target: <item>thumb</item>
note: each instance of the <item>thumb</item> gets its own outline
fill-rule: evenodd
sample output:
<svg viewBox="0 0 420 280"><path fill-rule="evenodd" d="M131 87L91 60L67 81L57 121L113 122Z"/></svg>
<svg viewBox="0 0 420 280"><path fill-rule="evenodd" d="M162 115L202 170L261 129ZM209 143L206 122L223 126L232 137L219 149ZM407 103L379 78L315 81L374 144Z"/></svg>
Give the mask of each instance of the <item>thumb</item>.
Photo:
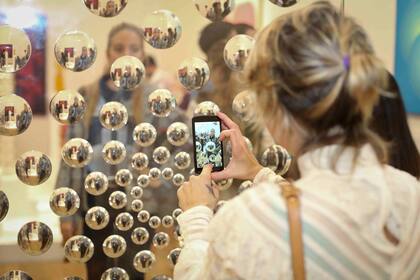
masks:
<svg viewBox="0 0 420 280"><path fill-rule="evenodd" d="M230 177L228 173L227 169L225 169L219 172L215 172L211 174L211 179L215 181L218 181L226 179Z"/></svg>
<svg viewBox="0 0 420 280"><path fill-rule="evenodd" d="M200 175L201 176L206 177L204 178L208 178L210 177L213 166L214 165L208 164L204 166Z"/></svg>

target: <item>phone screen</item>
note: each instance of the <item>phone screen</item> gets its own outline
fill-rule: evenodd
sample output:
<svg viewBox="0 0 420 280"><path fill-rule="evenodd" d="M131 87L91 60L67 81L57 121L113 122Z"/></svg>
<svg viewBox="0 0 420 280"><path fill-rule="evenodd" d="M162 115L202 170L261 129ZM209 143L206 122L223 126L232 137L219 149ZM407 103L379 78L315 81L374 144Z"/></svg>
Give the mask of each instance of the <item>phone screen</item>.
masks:
<svg viewBox="0 0 420 280"><path fill-rule="evenodd" d="M195 166L196 170L200 170L207 164L213 164L213 170L223 170L223 148L222 143L219 139L221 131L221 122L213 117L207 120L204 118L193 120L194 141L195 153Z"/></svg>

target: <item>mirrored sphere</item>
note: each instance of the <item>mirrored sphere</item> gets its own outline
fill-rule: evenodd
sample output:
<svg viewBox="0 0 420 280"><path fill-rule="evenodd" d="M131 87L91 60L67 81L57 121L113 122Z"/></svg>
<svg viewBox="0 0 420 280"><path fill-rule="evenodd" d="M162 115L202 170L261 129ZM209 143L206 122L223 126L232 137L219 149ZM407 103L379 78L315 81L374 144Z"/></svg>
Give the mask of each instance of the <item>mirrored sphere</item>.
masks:
<svg viewBox="0 0 420 280"><path fill-rule="evenodd" d="M163 232L159 232L155 234L152 241L154 246L158 248L163 248L169 245L170 239L169 235L167 233Z"/></svg>
<svg viewBox="0 0 420 280"><path fill-rule="evenodd" d="M96 60L97 52L96 45L93 39L87 34L83 32L79 31L70 31L63 34L59 37L55 43L54 49L55 57L57 61L60 65L66 69L77 72L83 71L91 67Z"/></svg>
<svg viewBox="0 0 420 280"><path fill-rule="evenodd" d="M250 36L242 34L238 34L231 38L227 43L224 49L224 59L226 64L231 70L236 71L241 71L244 69L245 63L254 45L255 40Z"/></svg>
<svg viewBox="0 0 420 280"><path fill-rule="evenodd" d="M122 169L116 172L115 179L116 184L122 187L126 187L130 185L133 179L133 176L130 170L126 169Z"/></svg>
<svg viewBox="0 0 420 280"><path fill-rule="evenodd" d="M220 109L218 105L211 101L205 101L200 103L196 106L196 107L194 111L194 116L215 116L219 111L220 113Z"/></svg>
<svg viewBox="0 0 420 280"><path fill-rule="evenodd" d="M219 200L216 205L215 210L214 208L214 213L217 213L223 206L226 202L225 200Z"/></svg>
<svg viewBox="0 0 420 280"><path fill-rule="evenodd" d="M93 150L90 144L87 140L80 138L72 138L64 145L61 151L61 156L65 163L71 167L80 168L86 166L91 160L93 156Z"/></svg>
<svg viewBox="0 0 420 280"><path fill-rule="evenodd" d="M176 105L176 100L172 93L169 90L165 89L158 89L151 93L148 98L148 106L149 110L154 116L161 117L166 117L175 109Z"/></svg>
<svg viewBox="0 0 420 280"><path fill-rule="evenodd" d="M22 251L27 254L32 256L36 256L40 255L44 253L51 247L53 240L53 235L51 229L45 224L41 222L37 222L33 221L35 222L30 222L21 227L18 233L17 240L19 246Z"/></svg>
<svg viewBox="0 0 420 280"><path fill-rule="evenodd" d="M199 58L193 57L183 61L178 68L178 79L185 88L189 90L200 90L209 79L210 75L210 71L207 63L203 60Z"/></svg>
<svg viewBox="0 0 420 280"><path fill-rule="evenodd" d="M85 280L83 278L76 276L68 276L70 277L65 277L64 280Z"/></svg>
<svg viewBox="0 0 420 280"><path fill-rule="evenodd" d="M149 271L155 262L156 260L155 256L151 251L147 250L143 250L136 254L134 258L133 263L134 266L137 271L145 273L145 272Z"/></svg>
<svg viewBox="0 0 420 280"><path fill-rule="evenodd" d="M157 216L152 216L151 218L150 216L149 222L149 226L154 229L157 229L161 224L161 219Z"/></svg>
<svg viewBox="0 0 420 280"><path fill-rule="evenodd" d="M168 127L167 132L167 138L168 142L175 146L181 146L187 143L190 135L189 130L187 125L181 122L174 122Z"/></svg>
<svg viewBox="0 0 420 280"><path fill-rule="evenodd" d="M288 170L291 164L292 159L289 153L282 146L274 144L266 149L263 154L261 160L261 165L262 165L269 168L274 171L278 174L281 175L285 174Z"/></svg>
<svg viewBox="0 0 420 280"><path fill-rule="evenodd" d="M124 144L119 141L113 140L108 142L104 145L104 146L102 150L102 155L105 162L111 165L116 165L124 161L125 158L127 153Z"/></svg>
<svg viewBox="0 0 420 280"><path fill-rule="evenodd" d="M143 208L143 201L139 200L140 199L136 199L131 202L131 207L132 211L137 212L141 211Z"/></svg>
<svg viewBox="0 0 420 280"><path fill-rule="evenodd" d="M67 240L64 247L64 254L67 259L72 262L79 262L84 263L90 260L94 253L94 245L92 241L88 237L81 235L76 235Z"/></svg>
<svg viewBox="0 0 420 280"><path fill-rule="evenodd" d="M173 169L169 167L168 167L164 169L163 169L161 173L163 179L168 180L172 179L172 178L174 174Z"/></svg>
<svg viewBox="0 0 420 280"><path fill-rule="evenodd" d="M7 73L11 73L16 72L23 68L27 63L31 56L32 49L30 41L27 35L23 30L15 28L9 25L2 25L0 28L0 72Z"/></svg>
<svg viewBox="0 0 420 280"><path fill-rule="evenodd" d="M17 270L13 270L9 271L0 276L0 279L3 280L33 280L33 279L30 275L25 272Z"/></svg>
<svg viewBox="0 0 420 280"><path fill-rule="evenodd" d="M87 226L94 230L100 230L104 228L108 225L110 218L108 211L103 207L99 206L94 206L88 210L85 216L85 222Z"/></svg>
<svg viewBox="0 0 420 280"><path fill-rule="evenodd" d="M80 199L77 193L73 189L64 187L62 188L58 188L54 190L50 198L49 202L51 210L57 215L63 217L72 215L77 212L80 206Z"/></svg>
<svg viewBox="0 0 420 280"><path fill-rule="evenodd" d="M155 148L153 152L153 158L156 163L161 164L165 164L169 159L171 155L169 149L163 146L161 146L156 148Z"/></svg>
<svg viewBox="0 0 420 280"><path fill-rule="evenodd" d="M55 95L51 100L49 105L49 109L52 116L59 122L63 124L73 124L79 122L83 117L85 113L87 106L85 101L81 94L76 91L72 90L62 90Z"/></svg>
<svg viewBox="0 0 420 280"><path fill-rule="evenodd" d="M219 190L222 191L226 190L230 188L233 182L233 179L231 178L227 179L225 179L220 181L214 182Z"/></svg>
<svg viewBox="0 0 420 280"><path fill-rule="evenodd" d="M149 233L146 228L142 227L137 227L132 231L131 236L132 241L134 244L141 245L145 244L148 240L149 238Z"/></svg>
<svg viewBox="0 0 420 280"><path fill-rule="evenodd" d="M132 228L132 227L134 224L134 220L131 214L127 212L119 213L115 220L115 226L121 231L127 231Z"/></svg>
<svg viewBox="0 0 420 280"><path fill-rule="evenodd" d="M124 90L131 90L139 86L140 83L145 75L145 68L143 64L137 57L131 56L122 56L115 60L112 65L110 71L110 76L116 87L120 88Z"/></svg>
<svg viewBox="0 0 420 280"><path fill-rule="evenodd" d="M175 238L179 243L181 246L181 244L183 241L183 240L180 230L180 226L178 225L176 225L174 231L173 230L173 235Z"/></svg>
<svg viewBox="0 0 420 280"><path fill-rule="evenodd" d="M0 135L5 136L13 136L18 135L24 132L29 126L32 120L33 116L31 108L29 104L26 100L19 96L14 94L8 94L0 97Z"/></svg>
<svg viewBox="0 0 420 280"><path fill-rule="evenodd" d="M189 154L185 152L179 152L174 158L174 163L177 168L181 170L188 169L191 163L191 158Z"/></svg>
<svg viewBox="0 0 420 280"><path fill-rule="evenodd" d="M153 280L172 280L172 278L168 276L164 275L157 275L152 278L150 279Z"/></svg>
<svg viewBox="0 0 420 280"><path fill-rule="evenodd" d="M226 147L226 156L229 158L233 157L232 156L232 146L230 140L227 140ZM247 137L243 136L244 139L248 148L252 153L253 150L253 145L252 143Z"/></svg>
<svg viewBox="0 0 420 280"><path fill-rule="evenodd" d="M165 215L162 219L162 221L161 222L163 227L168 228L172 227L174 225L174 221L173 217L169 215Z"/></svg>
<svg viewBox="0 0 420 280"><path fill-rule="evenodd" d="M128 120L128 112L125 106L118 102L112 101L103 105L99 113L100 118L99 118L101 123L104 128L114 131L119 129L123 127L127 124Z"/></svg>
<svg viewBox="0 0 420 280"><path fill-rule="evenodd" d="M134 128L133 133L133 139L136 143L142 147L147 147L153 144L155 141L157 137L157 132L155 128L152 124L148 123L140 123Z"/></svg>
<svg viewBox="0 0 420 280"><path fill-rule="evenodd" d="M85 179L84 184L85 189L89 194L97 196L102 194L106 192L109 184L107 176L103 173L101 172L92 172L87 175Z"/></svg>
<svg viewBox="0 0 420 280"><path fill-rule="evenodd" d="M168 260L171 266L174 267L176 264L179 256L181 252L181 248L176 248L172 250L171 250L167 257Z"/></svg>
<svg viewBox="0 0 420 280"><path fill-rule="evenodd" d="M140 199L143 195L143 190L142 188L138 186L133 186L135 187L132 187L130 191L130 195L135 199Z"/></svg>
<svg viewBox="0 0 420 280"><path fill-rule="evenodd" d="M103 248L104 254L110 258L117 258L121 256L126 252L127 246L125 239L119 235L109 235L103 242Z"/></svg>
<svg viewBox="0 0 420 280"><path fill-rule="evenodd" d="M232 109L239 119L244 122L248 122L256 118L256 110L255 106L256 102L256 98L254 93L248 90L246 90L237 94L234 99L232 103Z"/></svg>
<svg viewBox="0 0 420 280"><path fill-rule="evenodd" d="M182 32L182 28L181 23L179 19L175 14L170 11L166 10L156 10L151 15L147 16L143 24L144 28L144 39L153 47L159 49L164 49L169 48L173 46L177 43L181 36Z"/></svg>
<svg viewBox="0 0 420 280"><path fill-rule="evenodd" d="M20 156L16 162L15 167L16 174L20 181L28 185L37 185L42 183L46 181L49 177L51 175L52 167L51 163L48 157L44 154L38 151L28 151Z"/></svg>
<svg viewBox="0 0 420 280"><path fill-rule="evenodd" d="M115 191L111 193L108 200L110 206L115 209L120 209L124 208L127 204L127 196L124 192L120 191Z"/></svg>
<svg viewBox="0 0 420 280"><path fill-rule="evenodd" d="M158 168L154 167L156 168L151 168L149 172L149 176L150 180L155 181L159 179L161 175L161 171Z"/></svg>
<svg viewBox="0 0 420 280"><path fill-rule="evenodd" d="M140 187L145 188L149 186L150 182L150 180L149 175L148 175L143 174L138 176L137 183Z"/></svg>
<svg viewBox="0 0 420 280"><path fill-rule="evenodd" d="M113 267L108 269L101 275L101 279L99 280L129 280L129 276L125 270L121 268L117 267Z"/></svg>
<svg viewBox="0 0 420 280"><path fill-rule="evenodd" d="M174 209L172 213L172 217L175 219L181 214L183 213L182 209L178 208L177 208L175 209Z"/></svg>
<svg viewBox="0 0 420 280"><path fill-rule="evenodd" d="M268 0L272 3L278 5L276 6L285 7L289 7L294 5L299 1L295 0Z"/></svg>
<svg viewBox="0 0 420 280"><path fill-rule="evenodd" d="M243 182L242 182L239 187L238 190L238 194L239 194L248 189L252 187L253 183L252 181L248 180Z"/></svg>
<svg viewBox="0 0 420 280"><path fill-rule="evenodd" d="M6 195L3 191L0 191L0 222L5 218L8 212L9 208L9 203L8 199Z"/></svg>
<svg viewBox="0 0 420 280"><path fill-rule="evenodd" d="M150 213L146 210L141 210L138 214L137 219L138 217L139 222L144 223L148 222L148 221L150 217Z"/></svg>
<svg viewBox="0 0 420 280"><path fill-rule="evenodd" d="M139 152L140 153L135 153L132 157L131 164L132 168L139 171L143 170L147 168L149 163L148 157L146 154Z"/></svg>
<svg viewBox="0 0 420 280"><path fill-rule="evenodd" d="M113 17L119 15L124 8L126 7L128 0L113 0L101 1L83 0L84 3L90 12L96 15L103 17ZM113 279L116 280L118 279Z"/></svg>
<svg viewBox="0 0 420 280"><path fill-rule="evenodd" d="M195 7L202 16L212 21L220 21L224 19L234 8L234 0L228 0L224 1L216 0L194 0Z"/></svg>
<svg viewBox="0 0 420 280"><path fill-rule="evenodd" d="M173 184L178 187L182 185L185 181L185 178L183 174L178 173L174 175L172 179Z"/></svg>

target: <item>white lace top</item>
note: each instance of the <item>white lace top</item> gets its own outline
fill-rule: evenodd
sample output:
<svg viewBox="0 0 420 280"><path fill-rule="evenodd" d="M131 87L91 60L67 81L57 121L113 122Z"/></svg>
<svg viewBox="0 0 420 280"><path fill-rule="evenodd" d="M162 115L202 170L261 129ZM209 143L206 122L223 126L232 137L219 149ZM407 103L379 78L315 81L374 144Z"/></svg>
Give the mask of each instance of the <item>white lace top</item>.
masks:
<svg viewBox="0 0 420 280"><path fill-rule="evenodd" d="M352 167L353 149L347 149L339 158L333 172L332 161L338 146L329 146L304 155L297 160L302 178L294 183L302 191L301 206L305 260L307 279L420 279L420 183L411 175L388 166L381 166L377 161L373 151L368 145L363 148L353 169ZM255 178L253 187L225 204L215 217L210 209L204 206L200 206L189 209L178 218L184 240L184 246L175 269L174 280L215 279L292 279L289 245L287 211L277 183L278 177L268 169L263 169ZM401 241L396 247L386 239L384 232L384 225Z"/></svg>

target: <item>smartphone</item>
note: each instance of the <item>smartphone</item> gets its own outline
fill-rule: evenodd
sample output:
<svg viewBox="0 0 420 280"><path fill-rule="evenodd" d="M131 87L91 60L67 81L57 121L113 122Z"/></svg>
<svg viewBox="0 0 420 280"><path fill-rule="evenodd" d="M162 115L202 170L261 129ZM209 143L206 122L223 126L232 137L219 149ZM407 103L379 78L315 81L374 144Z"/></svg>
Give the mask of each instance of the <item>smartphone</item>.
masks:
<svg viewBox="0 0 420 280"><path fill-rule="evenodd" d="M220 171L224 169L223 146L222 142L219 139L222 130L221 125L221 120L216 116L197 116L192 119L192 124L194 148L194 158L195 170L196 174L200 174L204 166L212 163L213 167L212 171Z"/></svg>

